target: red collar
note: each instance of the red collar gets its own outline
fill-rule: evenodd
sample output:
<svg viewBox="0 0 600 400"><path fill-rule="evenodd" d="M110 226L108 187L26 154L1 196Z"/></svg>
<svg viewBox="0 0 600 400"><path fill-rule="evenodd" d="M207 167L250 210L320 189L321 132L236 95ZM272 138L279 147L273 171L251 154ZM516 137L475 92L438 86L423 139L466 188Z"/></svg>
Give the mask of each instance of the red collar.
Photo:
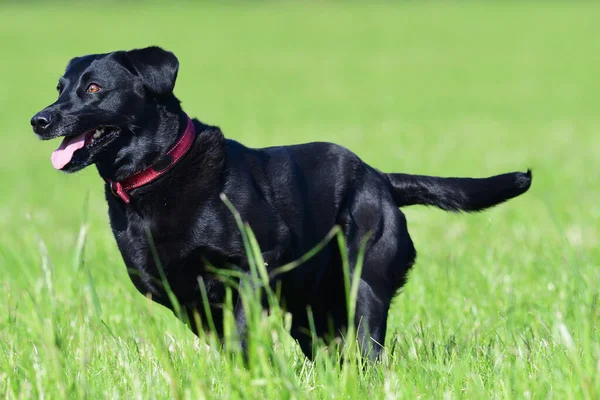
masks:
<svg viewBox="0 0 600 400"><path fill-rule="evenodd" d="M194 126L190 118L186 116L187 120L187 125L182 135L172 148L164 155L164 160L126 178L119 182L115 182L110 180L106 180L113 194L121 198L126 204L130 203L130 196L128 192L133 189L140 187L149 183L161 176L177 164L187 153L191 148L196 136Z"/></svg>

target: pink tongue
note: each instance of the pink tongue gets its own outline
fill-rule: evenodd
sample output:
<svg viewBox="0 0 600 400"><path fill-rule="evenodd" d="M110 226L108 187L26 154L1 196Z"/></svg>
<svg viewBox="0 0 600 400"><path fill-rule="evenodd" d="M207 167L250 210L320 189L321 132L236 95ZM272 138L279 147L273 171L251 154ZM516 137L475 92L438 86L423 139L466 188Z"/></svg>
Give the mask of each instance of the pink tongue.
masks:
<svg viewBox="0 0 600 400"><path fill-rule="evenodd" d="M84 147L86 139L86 133L77 136L71 137L66 137L62 142L58 149L53 152L51 158L52 164L55 169L60 170L71 161L73 155L75 151Z"/></svg>

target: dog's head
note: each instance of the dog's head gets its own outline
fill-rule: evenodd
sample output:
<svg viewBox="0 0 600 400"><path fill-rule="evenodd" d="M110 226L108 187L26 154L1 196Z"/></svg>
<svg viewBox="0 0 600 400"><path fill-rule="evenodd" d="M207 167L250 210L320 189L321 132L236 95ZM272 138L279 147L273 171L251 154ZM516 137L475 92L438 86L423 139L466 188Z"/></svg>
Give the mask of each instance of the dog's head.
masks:
<svg viewBox="0 0 600 400"><path fill-rule="evenodd" d="M32 129L40 139L46 140L63 137L63 141L52 155L52 164L57 169L69 172L75 172L101 160L110 163L130 163L139 157L140 152L159 151L161 139L155 135L161 124L161 116L169 107L179 109L179 102L172 96L179 65L175 55L158 47L91 55L75 58L69 62L64 75L58 82L58 100L36 114L31 120ZM155 129L149 129L152 124Z"/></svg>

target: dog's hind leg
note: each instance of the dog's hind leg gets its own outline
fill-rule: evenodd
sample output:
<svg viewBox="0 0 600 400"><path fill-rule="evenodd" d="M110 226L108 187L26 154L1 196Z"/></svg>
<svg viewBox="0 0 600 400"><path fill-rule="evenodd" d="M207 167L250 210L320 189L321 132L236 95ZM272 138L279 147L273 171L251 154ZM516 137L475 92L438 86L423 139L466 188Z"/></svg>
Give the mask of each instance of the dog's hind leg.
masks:
<svg viewBox="0 0 600 400"><path fill-rule="evenodd" d="M386 333L388 312L390 304L375 293L369 284L361 279L357 294L355 316L356 336L362 356L372 361L376 361L384 345Z"/></svg>
<svg viewBox="0 0 600 400"><path fill-rule="evenodd" d="M391 302L398 289L405 283L407 273L415 260L416 252L407 230L406 218L393 202L391 196L379 187L373 187L359 191L349 205L347 213L341 215L340 223L344 228L350 271L353 272L357 266L357 262L362 256L362 267L356 302L354 321L357 331L357 338L363 355L372 360L376 360L385 342L388 314ZM361 245L364 245L364 250L361 254Z"/></svg>

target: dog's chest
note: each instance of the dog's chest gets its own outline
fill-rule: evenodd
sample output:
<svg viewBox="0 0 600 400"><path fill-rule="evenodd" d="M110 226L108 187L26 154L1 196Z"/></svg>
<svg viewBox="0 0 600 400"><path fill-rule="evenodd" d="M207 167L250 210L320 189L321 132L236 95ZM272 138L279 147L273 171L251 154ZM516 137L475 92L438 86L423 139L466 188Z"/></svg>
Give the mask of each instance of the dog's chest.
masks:
<svg viewBox="0 0 600 400"><path fill-rule="evenodd" d="M109 213L113 231L117 244L128 270L129 275L136 288L144 295L150 293L155 301L170 307L167 293L165 288L169 287L180 303L195 302L201 298L200 285L205 284L210 301L219 301L221 296L221 287L213 282L215 278L206 271L206 263L220 262L222 257L213 249L204 246L200 236L195 233L193 225L171 220L168 224L161 224L154 220L152 224L132 213L124 213L113 210Z"/></svg>
<svg viewBox="0 0 600 400"><path fill-rule="evenodd" d="M200 285L205 285L209 299L216 302L221 301L221 294L220 285L215 285L213 275L207 272L206 266L211 256L211 252L199 247L192 249L182 248L181 243L159 238L153 242L144 241L143 236L138 235L132 236L120 235L117 239L131 279L138 290L143 294L151 293L156 301L164 304L168 299L167 287L173 293L181 304L196 303L201 297ZM170 307L170 303L165 305Z"/></svg>

